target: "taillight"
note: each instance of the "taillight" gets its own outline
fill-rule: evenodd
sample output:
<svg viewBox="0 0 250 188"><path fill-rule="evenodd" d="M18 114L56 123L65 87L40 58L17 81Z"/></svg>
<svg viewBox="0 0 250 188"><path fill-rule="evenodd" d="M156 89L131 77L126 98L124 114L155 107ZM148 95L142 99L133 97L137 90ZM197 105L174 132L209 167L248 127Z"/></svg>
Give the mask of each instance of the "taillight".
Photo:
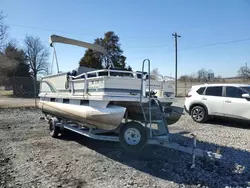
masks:
<svg viewBox="0 0 250 188"><path fill-rule="evenodd" d="M187 94L186 97L187 98L191 97L193 95Z"/></svg>

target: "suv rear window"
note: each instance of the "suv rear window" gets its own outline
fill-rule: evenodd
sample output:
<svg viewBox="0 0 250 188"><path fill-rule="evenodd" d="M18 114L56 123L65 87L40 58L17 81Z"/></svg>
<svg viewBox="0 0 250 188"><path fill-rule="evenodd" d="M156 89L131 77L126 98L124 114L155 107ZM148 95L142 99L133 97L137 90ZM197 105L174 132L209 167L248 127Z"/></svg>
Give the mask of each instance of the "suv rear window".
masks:
<svg viewBox="0 0 250 188"><path fill-rule="evenodd" d="M216 86L212 87L207 87L206 92L205 90L205 95L214 96L222 96L222 86Z"/></svg>
<svg viewBox="0 0 250 188"><path fill-rule="evenodd" d="M205 87L200 87L202 88L199 88L196 92L201 95L201 93L202 95L205 89Z"/></svg>

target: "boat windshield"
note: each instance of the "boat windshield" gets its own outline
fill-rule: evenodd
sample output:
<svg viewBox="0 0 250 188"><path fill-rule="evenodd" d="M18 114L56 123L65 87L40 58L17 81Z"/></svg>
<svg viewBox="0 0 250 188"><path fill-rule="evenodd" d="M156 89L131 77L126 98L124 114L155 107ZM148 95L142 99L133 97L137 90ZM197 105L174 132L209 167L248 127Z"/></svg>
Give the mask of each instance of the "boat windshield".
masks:
<svg viewBox="0 0 250 188"><path fill-rule="evenodd" d="M241 87L242 89L249 93L250 93L250 86L245 86Z"/></svg>

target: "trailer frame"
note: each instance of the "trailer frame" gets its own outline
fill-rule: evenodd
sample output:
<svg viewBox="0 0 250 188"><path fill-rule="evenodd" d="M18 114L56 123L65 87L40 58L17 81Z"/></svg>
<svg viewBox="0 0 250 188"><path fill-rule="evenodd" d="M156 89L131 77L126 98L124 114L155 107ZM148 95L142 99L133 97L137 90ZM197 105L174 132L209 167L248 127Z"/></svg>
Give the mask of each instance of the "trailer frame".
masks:
<svg viewBox="0 0 250 188"><path fill-rule="evenodd" d="M155 136L152 138L148 138L146 144L156 145L171 149L172 149L186 153L192 155L192 164L190 168L195 168L195 165L196 157L204 157L213 160L217 160L222 158L222 154L218 153L219 149L218 148L216 153L209 151L203 150L196 147L197 140L197 136L192 134L191 134L193 141L191 146L184 146L179 144L175 142L170 142L169 139L169 135L165 136ZM58 134L64 131L65 129L76 133L89 138L96 140L107 141L116 142L120 142L119 136L116 132L117 135L104 135L107 133L114 133L109 131L97 129L89 128L79 128L79 126L77 123L68 121L60 121L55 117L46 118L48 117L44 118L49 122L50 126L52 124L54 128L54 129L58 129L57 133L55 134ZM52 137L56 137L59 135L56 135ZM129 122L128 120L125 121Z"/></svg>

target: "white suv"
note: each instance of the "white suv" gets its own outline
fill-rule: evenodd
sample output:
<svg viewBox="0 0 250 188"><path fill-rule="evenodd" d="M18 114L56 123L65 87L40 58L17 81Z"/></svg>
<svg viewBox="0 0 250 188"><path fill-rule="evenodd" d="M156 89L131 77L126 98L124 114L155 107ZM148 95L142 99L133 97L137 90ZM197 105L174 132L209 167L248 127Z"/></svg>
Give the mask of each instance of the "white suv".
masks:
<svg viewBox="0 0 250 188"><path fill-rule="evenodd" d="M205 84L203 85L193 86L190 91L186 97L184 107L186 112L191 116L194 121L199 122L205 122L209 116L218 116L229 117L239 119L250 120L250 85L230 84Z"/></svg>

